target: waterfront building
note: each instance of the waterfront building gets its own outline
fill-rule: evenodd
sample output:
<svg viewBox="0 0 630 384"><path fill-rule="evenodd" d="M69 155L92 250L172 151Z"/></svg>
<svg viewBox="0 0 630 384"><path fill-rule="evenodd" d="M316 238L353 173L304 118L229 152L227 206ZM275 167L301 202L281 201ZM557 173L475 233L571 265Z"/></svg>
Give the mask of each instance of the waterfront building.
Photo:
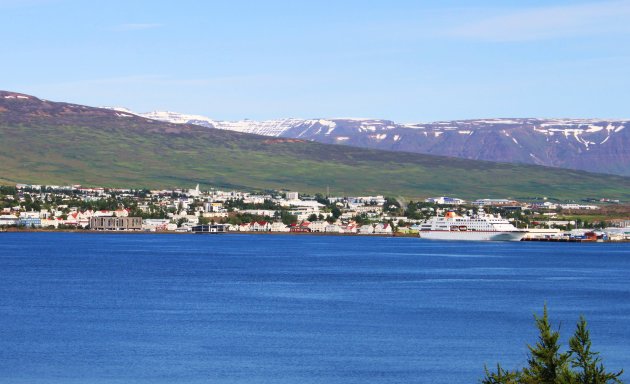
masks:
<svg viewBox="0 0 630 384"><path fill-rule="evenodd" d="M13 215L0 215L0 226L10 226L17 225L19 218Z"/></svg>
<svg viewBox="0 0 630 384"><path fill-rule="evenodd" d="M308 226L312 233L313 232L325 232L328 225L329 224L325 221L313 221Z"/></svg>
<svg viewBox="0 0 630 384"><path fill-rule="evenodd" d="M365 224L358 228L358 233L361 234L373 234L374 232L374 227L370 224Z"/></svg>
<svg viewBox="0 0 630 384"><path fill-rule="evenodd" d="M281 222L275 222L271 224L270 231L273 232L289 232L290 230L288 226Z"/></svg>
<svg viewBox="0 0 630 384"><path fill-rule="evenodd" d="M374 234L392 234L392 226L387 223L378 223L374 228Z"/></svg>
<svg viewBox="0 0 630 384"><path fill-rule="evenodd" d="M38 217L19 217L17 221L17 225L29 228L40 228L42 225L41 219Z"/></svg>
<svg viewBox="0 0 630 384"><path fill-rule="evenodd" d="M192 228L192 232L197 234L206 233L225 233L229 231L229 224L214 224L210 225L203 225L193 226Z"/></svg>
<svg viewBox="0 0 630 384"><path fill-rule="evenodd" d="M90 220L90 229L98 231L139 231L142 229L142 225L143 221L141 217L112 217L92 217Z"/></svg>

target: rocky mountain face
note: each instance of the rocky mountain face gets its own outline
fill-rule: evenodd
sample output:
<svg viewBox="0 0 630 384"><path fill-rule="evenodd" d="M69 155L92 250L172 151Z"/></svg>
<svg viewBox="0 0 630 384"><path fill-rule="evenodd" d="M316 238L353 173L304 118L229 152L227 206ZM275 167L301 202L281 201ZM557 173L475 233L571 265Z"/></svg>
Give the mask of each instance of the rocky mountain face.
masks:
<svg viewBox="0 0 630 384"><path fill-rule="evenodd" d="M298 137L326 143L334 143L388 150L403 151L450 156L468 159L533 164L624 175L630 175L630 121L620 121L585 119L490 119L401 125L390 121L374 120L334 120L330 123L302 124L282 133L285 137Z"/></svg>
<svg viewBox="0 0 630 384"><path fill-rule="evenodd" d="M367 119L285 119L261 121L246 120L236 121L219 121L196 115L185 115L172 112L152 112L138 115L152 119L177 123L186 123L221 129L279 137L296 138L330 144L339 144L393 151L400 151L449 156L467 159L514 163L532 164L630 176L630 120L582 119L547 119L525 118L471 120L408 124L400 124L389 120Z"/></svg>

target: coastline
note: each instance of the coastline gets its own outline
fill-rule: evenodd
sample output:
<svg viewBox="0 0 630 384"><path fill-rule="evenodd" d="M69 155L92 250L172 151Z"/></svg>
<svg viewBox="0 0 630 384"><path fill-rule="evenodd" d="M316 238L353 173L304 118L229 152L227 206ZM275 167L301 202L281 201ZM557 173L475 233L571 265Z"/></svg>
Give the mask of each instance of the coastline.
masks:
<svg viewBox="0 0 630 384"><path fill-rule="evenodd" d="M211 236L234 235L253 235L276 236L281 235L298 236L323 236L346 237L380 237L403 238L416 238L420 239L417 234L406 234L402 233L388 234L369 234L347 233L321 232L281 232L259 231L238 231L223 233L198 233L188 232L166 231L100 231L69 229L31 229L7 228L3 231L0 231L0 233L73 233L93 235L105 235L109 234L118 235L153 235L194 235ZM584 241L554 240L542 239L526 239L519 241L529 243L533 242L538 243L572 243L577 244L630 243L630 240L624 240ZM422 239L426 241L434 241L432 240ZM482 243L488 241L481 241Z"/></svg>
<svg viewBox="0 0 630 384"><path fill-rule="evenodd" d="M369 234L347 233L323 232L282 232L260 231L234 231L223 233L199 233L171 231L100 231L69 229L29 229L7 228L5 233L71 233L94 234L129 234L142 235L157 234L164 235L168 234L177 235L209 235L213 236L230 235L279 235L302 236L324 236L357 237L402 237L417 238L419 234L404 234L400 233L394 234Z"/></svg>

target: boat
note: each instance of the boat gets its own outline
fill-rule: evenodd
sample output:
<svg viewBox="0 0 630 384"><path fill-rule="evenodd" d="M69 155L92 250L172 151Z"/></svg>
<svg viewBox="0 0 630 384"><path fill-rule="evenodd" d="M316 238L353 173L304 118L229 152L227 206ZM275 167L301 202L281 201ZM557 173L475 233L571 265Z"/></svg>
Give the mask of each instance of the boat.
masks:
<svg viewBox="0 0 630 384"><path fill-rule="evenodd" d="M519 241L527 234L527 230L520 230L507 220L499 215L486 214L482 209L476 215L466 216L461 216L452 211L447 212L445 216L436 216L429 219L422 223L419 230L419 237L424 239L439 240L489 241Z"/></svg>

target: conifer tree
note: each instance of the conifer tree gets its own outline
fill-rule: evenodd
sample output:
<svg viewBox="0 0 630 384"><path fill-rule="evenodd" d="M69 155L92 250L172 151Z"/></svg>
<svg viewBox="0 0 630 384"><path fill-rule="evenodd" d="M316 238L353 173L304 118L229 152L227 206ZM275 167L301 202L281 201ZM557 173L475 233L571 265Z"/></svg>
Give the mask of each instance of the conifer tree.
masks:
<svg viewBox="0 0 630 384"><path fill-rule="evenodd" d="M586 320L582 316L578 322L574 336L571 337L569 341L570 352L572 357L571 362L572 367L580 370L575 375L575 383L580 384L603 384L622 383L619 378L622 374L624 370L614 373L610 372L606 372L598 352L591 352L591 346L590 333L587 328Z"/></svg>
<svg viewBox="0 0 630 384"><path fill-rule="evenodd" d="M552 330L548 317L547 308L545 304L542 318L534 315L536 324L539 331L538 341L535 346L528 345L530 355L528 359L528 366L523 371L522 382L534 384L549 384L570 383L570 378L571 374L568 365L570 353L560 353L559 336L559 332Z"/></svg>
<svg viewBox="0 0 630 384"><path fill-rule="evenodd" d="M481 384L519 384L520 372L516 371L512 372L504 369L497 363L497 372L490 372L487 367L488 366L484 367L486 377L481 381Z"/></svg>
<svg viewBox="0 0 630 384"><path fill-rule="evenodd" d="M602 362L598 352L591 351L591 343L590 336L585 319L581 317L577 325L575 333L569 340L570 351L564 353L560 353L559 336L559 331L553 331L549 321L547 309L545 305L542 317L534 316L539 333L538 340L534 346L528 345L529 350L528 365L521 371L513 371L505 370L498 363L496 372L491 372L485 367L485 377L479 383L484 384L619 384L623 382L620 378L624 371L607 372Z"/></svg>

